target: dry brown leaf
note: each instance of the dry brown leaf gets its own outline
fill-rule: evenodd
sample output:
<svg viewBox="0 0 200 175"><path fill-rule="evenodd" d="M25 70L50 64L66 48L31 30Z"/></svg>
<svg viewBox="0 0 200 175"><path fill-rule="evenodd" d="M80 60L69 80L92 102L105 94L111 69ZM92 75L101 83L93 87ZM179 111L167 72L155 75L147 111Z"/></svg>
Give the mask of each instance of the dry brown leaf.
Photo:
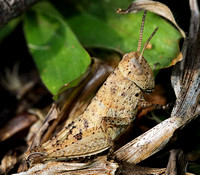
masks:
<svg viewBox="0 0 200 175"><path fill-rule="evenodd" d="M125 175L145 175L149 174L154 175L160 175L164 173L166 169L167 168L155 168L143 167L136 165L131 164L123 162L121 170L119 170L120 172L120 174Z"/></svg>
<svg viewBox="0 0 200 175"><path fill-rule="evenodd" d="M17 162L17 157L11 153L13 153L13 152L11 149L4 157L1 162L0 170L2 171L2 174L7 174L14 166Z"/></svg>
<svg viewBox="0 0 200 175"><path fill-rule="evenodd" d="M42 136L49 126L49 122L51 122L51 121L56 119L58 115L58 110L57 112L56 106L57 105L53 104L44 121L42 125L39 130L35 136L33 141L30 147L30 149L34 147L39 145L41 141L42 137Z"/></svg>
<svg viewBox="0 0 200 175"><path fill-rule="evenodd" d="M182 119L177 117L170 117L157 125L143 134L139 136L116 151L115 154L118 160L136 164L149 157L162 149L168 142L172 137L175 131L180 128L186 123L187 123L189 119L187 118Z"/></svg>
<svg viewBox="0 0 200 175"><path fill-rule="evenodd" d="M32 143L36 133L37 133L41 126L42 125L42 121L40 120L39 120L33 124L30 128L28 134L26 138L26 142L29 147Z"/></svg>
<svg viewBox="0 0 200 175"><path fill-rule="evenodd" d="M0 170L0 174L7 174L13 169L16 164L20 162L22 157L21 155L24 151L27 148L23 146L18 146L20 147L17 147L13 149L6 153L2 160L1 161Z"/></svg>
<svg viewBox="0 0 200 175"><path fill-rule="evenodd" d="M20 114L11 119L4 127L0 129L0 141L6 141L4 140L8 139L14 135L26 129L32 125L36 120L37 122L37 117L34 115L26 113L21 113L23 114Z"/></svg>
<svg viewBox="0 0 200 175"><path fill-rule="evenodd" d="M52 174L74 175L80 175L84 174L89 175L93 174L104 175L114 175L118 167L118 164L110 161L107 161L107 157L105 156L101 156L94 160L90 161L86 163L79 163L59 162L53 162L55 161L48 162L45 164L38 164L31 168L26 172L22 172L17 175L31 175L36 174L36 173L41 175Z"/></svg>
<svg viewBox="0 0 200 175"><path fill-rule="evenodd" d="M185 175L187 166L187 158L186 154L181 150L179 149L175 149L170 151L170 155L168 163L166 170L166 174L169 175L167 174L171 175L176 174Z"/></svg>
<svg viewBox="0 0 200 175"><path fill-rule="evenodd" d="M117 11L120 13L134 13L141 10L145 10L150 11L159 15L165 18L174 24L180 32L185 39L186 36L184 32L178 25L175 20L173 15L170 9L165 5L161 3L156 1L146 0L137 0L133 2L132 2L127 9L124 10L120 9Z"/></svg>

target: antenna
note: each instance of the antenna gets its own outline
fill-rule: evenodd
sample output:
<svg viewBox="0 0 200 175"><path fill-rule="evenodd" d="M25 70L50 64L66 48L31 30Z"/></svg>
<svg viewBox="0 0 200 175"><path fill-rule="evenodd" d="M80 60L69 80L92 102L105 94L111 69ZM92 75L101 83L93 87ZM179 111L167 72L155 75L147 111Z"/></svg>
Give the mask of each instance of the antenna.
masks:
<svg viewBox="0 0 200 175"><path fill-rule="evenodd" d="M140 34L138 43L137 52L140 52L142 41L143 32L145 20L146 16L147 10L145 10L143 16L140 30Z"/></svg>
<svg viewBox="0 0 200 175"><path fill-rule="evenodd" d="M158 28L157 26L151 35L145 43L141 53L139 57L139 61L140 60L148 44L157 31L158 29Z"/></svg>

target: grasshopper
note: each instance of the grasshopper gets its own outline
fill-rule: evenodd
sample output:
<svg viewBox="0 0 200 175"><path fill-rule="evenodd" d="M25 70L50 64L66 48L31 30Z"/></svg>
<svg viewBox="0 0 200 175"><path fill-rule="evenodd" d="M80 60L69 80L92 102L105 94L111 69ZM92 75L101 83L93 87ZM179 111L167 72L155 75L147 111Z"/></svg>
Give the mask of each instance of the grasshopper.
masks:
<svg viewBox="0 0 200 175"><path fill-rule="evenodd" d="M143 54L148 43L156 32L158 28L155 29L145 44L140 54L141 47L144 24L146 15L146 11L145 10L142 20L138 45L137 52L131 52L124 55L117 68L114 70L101 87L89 105L83 113L71 123L66 126L55 136L45 143L27 152L26 160L32 163L36 163L51 160L59 160L77 158L94 155L102 152L108 149L113 145L113 141L120 135L135 118L137 112L137 108L142 99L143 99L142 92L149 93L153 91L155 83L152 70L143 56Z"/></svg>

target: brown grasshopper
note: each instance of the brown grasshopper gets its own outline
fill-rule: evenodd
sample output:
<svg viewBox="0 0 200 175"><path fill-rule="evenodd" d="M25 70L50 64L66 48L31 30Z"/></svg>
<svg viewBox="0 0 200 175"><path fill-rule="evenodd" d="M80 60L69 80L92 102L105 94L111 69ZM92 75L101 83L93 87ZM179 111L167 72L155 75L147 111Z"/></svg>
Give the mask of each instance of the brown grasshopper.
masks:
<svg viewBox="0 0 200 175"><path fill-rule="evenodd" d="M137 108L141 100L143 99L142 92L151 93L154 88L154 78L152 70L143 56L146 47L158 28L156 28L147 41L144 46L140 54L144 24L146 14L146 10L143 15L137 52L131 52L124 55L119 65L110 76L106 80L82 115L81 115L71 123L66 126L56 135L51 139L42 145L31 150L26 153L26 159L32 163L43 162L49 160L58 160L76 158L94 155L110 148L113 144L113 140L126 129L129 124L134 120L137 113Z"/></svg>

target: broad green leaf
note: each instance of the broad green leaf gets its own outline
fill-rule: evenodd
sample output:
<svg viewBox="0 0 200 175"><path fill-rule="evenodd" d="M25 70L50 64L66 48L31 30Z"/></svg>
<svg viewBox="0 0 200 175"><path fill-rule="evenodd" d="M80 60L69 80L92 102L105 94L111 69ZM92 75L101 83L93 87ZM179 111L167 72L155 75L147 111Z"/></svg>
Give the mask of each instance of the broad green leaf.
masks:
<svg viewBox="0 0 200 175"><path fill-rule="evenodd" d="M27 42L29 48L38 69L42 80L51 93L55 95L60 87L65 84L70 82L86 72L87 68L90 63L90 57L86 51L84 50L74 34L69 27L57 10L48 2L41 2L36 5L29 11L25 17L24 22L24 29Z"/></svg>
<svg viewBox="0 0 200 175"><path fill-rule="evenodd" d="M8 23L8 24L3 27L0 28L0 42L10 34L15 28L19 23L21 20L21 18L16 18L12 20Z"/></svg>
<svg viewBox="0 0 200 175"><path fill-rule="evenodd" d="M140 27L142 19L143 12L127 14L125 15L116 13L116 8L127 8L131 1L129 0L122 1L120 0L113 0L109 1L105 0L100 1L88 0L77 1L77 8L79 9L79 13L76 13L67 18L69 24L79 39L82 44L87 47L99 47L118 50L119 52L126 53L132 51L136 51L138 42ZM181 38L181 35L177 29L171 24L167 21L161 17L155 14L148 12L146 18L144 30L143 45L147 40L156 27L159 27L158 31L152 39L150 43L151 43L152 48L145 51L144 56L150 64L153 69L156 70L161 68L170 66L175 58L176 59L179 53L179 49L178 45Z"/></svg>

